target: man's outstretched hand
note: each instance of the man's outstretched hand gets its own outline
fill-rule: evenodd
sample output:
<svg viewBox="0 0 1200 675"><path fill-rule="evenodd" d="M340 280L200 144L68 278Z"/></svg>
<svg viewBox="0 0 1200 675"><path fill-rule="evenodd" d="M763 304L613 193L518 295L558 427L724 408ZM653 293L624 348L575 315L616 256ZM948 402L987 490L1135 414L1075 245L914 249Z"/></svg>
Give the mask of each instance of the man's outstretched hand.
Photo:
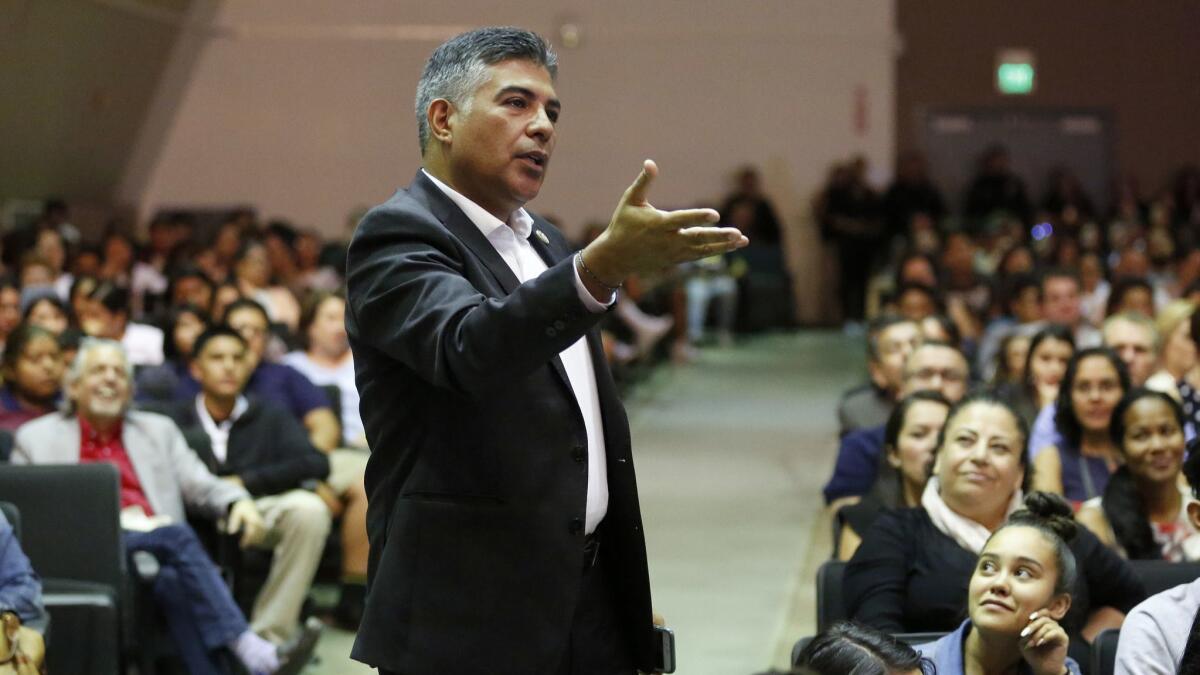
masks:
<svg viewBox="0 0 1200 675"><path fill-rule="evenodd" d="M580 275L596 297L606 297L610 291L600 288L596 281L602 282L604 286L616 287L633 274L655 272L676 264L728 252L745 246L750 242L737 228L713 227L720 215L712 209L659 210L648 202L648 189L659 171L653 160L646 160L639 175L623 195L606 230L582 251L584 262L589 273Z"/></svg>

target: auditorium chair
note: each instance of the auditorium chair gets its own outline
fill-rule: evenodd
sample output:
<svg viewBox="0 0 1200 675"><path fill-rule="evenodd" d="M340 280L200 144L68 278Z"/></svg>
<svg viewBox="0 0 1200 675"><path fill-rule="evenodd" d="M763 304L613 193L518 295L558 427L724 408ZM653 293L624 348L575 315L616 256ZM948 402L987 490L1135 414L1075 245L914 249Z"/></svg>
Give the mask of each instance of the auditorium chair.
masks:
<svg viewBox="0 0 1200 675"><path fill-rule="evenodd" d="M817 573L817 592L816 596L817 626L817 631L823 631L839 620L848 618L843 597L843 578L847 563L830 559L821 565Z"/></svg>
<svg viewBox="0 0 1200 675"><path fill-rule="evenodd" d="M1179 585L1190 583L1200 577L1200 563L1176 563L1163 560L1129 560L1130 564L1139 578L1143 582L1148 596L1156 594Z"/></svg>
<svg viewBox="0 0 1200 675"><path fill-rule="evenodd" d="M1116 658L1120 632L1119 629L1107 629L1100 632L1093 641L1091 647L1091 675L1114 675Z"/></svg>

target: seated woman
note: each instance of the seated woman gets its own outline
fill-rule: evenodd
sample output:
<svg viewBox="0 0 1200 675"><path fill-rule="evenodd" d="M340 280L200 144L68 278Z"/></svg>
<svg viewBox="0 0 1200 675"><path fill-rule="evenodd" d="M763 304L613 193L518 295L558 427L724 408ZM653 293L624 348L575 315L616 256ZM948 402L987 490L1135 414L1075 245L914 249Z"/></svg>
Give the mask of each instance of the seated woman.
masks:
<svg viewBox="0 0 1200 675"><path fill-rule="evenodd" d="M193 305L182 305L171 310L167 320L163 349L165 362L160 365L142 369L136 376L136 396L139 403L160 403L172 401L181 382L189 377L189 363L192 347L197 337L209 327L208 313L200 307Z"/></svg>
<svg viewBox="0 0 1200 675"><path fill-rule="evenodd" d="M1032 424L1040 410L1056 401L1061 383L1069 361L1074 352L1074 339L1069 328L1052 323L1035 333L1029 342L1020 383L997 384L996 393L1013 407L1027 424Z"/></svg>
<svg viewBox="0 0 1200 675"><path fill-rule="evenodd" d="M1070 506L1055 494L1032 492L1025 500L1025 509L1013 513L991 536L981 552L968 586L968 618L953 632L935 642L916 647L924 655L931 658L939 675L964 675L969 672L985 675L1023 674L1034 675L1080 674L1078 663L1067 655L1070 641L1060 622L1067 615L1077 574L1076 560L1067 543L1076 534Z"/></svg>
<svg viewBox="0 0 1200 675"><path fill-rule="evenodd" d="M900 400L888 418L884 433L884 453L881 458L878 476L870 492L859 503L841 508L836 516L842 523L840 538L837 544L837 556L839 560L849 560L861 542L861 533L866 532L882 510L918 506L928 477L934 449L950 406L949 401L939 393L930 391L918 391Z"/></svg>
<svg viewBox="0 0 1200 675"><path fill-rule="evenodd" d="M1195 673L1200 671L1200 579L1168 589L1151 597L1132 610L1122 627L1116 658L1116 672L1123 674L1142 674ZM1200 453L1193 449L1184 463L1183 471L1192 487L1187 513L1189 525L1195 532L1200 526Z"/></svg>
<svg viewBox="0 0 1200 675"><path fill-rule="evenodd" d="M319 387L336 386L340 394L339 404L342 433L342 444L346 447L366 448L366 437L359 410L359 395L355 381L354 364L348 341L345 325L345 299L341 292L320 291L313 294L304 305L300 320L300 339L306 350L288 353L281 362L294 368Z"/></svg>
<svg viewBox="0 0 1200 675"><path fill-rule="evenodd" d="M922 493L921 507L884 512L867 533L847 567L843 586L850 618L890 633L952 631L959 625L966 610L966 591L980 552L991 535L1021 503L1028 468L1024 423L1006 403L987 393L978 393L964 399L949 411L935 454L933 474ZM1119 626L1124 614L1145 596L1144 588L1127 562L1085 530L1070 543L1081 570L1071 594L1073 601L1063 624L1071 638L1072 650L1086 656L1087 644L1100 630Z"/></svg>
<svg viewBox="0 0 1200 675"><path fill-rule="evenodd" d="M866 627L843 621L835 624L812 639L798 655L793 672L808 675L843 675L847 673L885 673L889 675L924 675L932 672L929 662L910 646L895 640L889 636Z"/></svg>
<svg viewBox="0 0 1200 675"><path fill-rule="evenodd" d="M1200 537L1187 516L1191 495L1180 483L1185 447L1183 410L1169 394L1138 388L1125 395L1113 412L1111 435L1123 455L1124 463L1112 476L1103 496L1085 502L1078 515L1078 520L1092 531L1105 544L1114 547L1130 559L1161 559L1175 562L1200 560Z"/></svg>
<svg viewBox="0 0 1200 675"><path fill-rule="evenodd" d="M27 302L23 312L22 321L49 331L56 337L60 335L73 323L70 311L67 304L51 291L36 296Z"/></svg>
<svg viewBox="0 0 1200 675"><path fill-rule="evenodd" d="M1113 411L1122 397L1130 388L1130 380L1124 364L1112 349L1096 347L1079 351L1069 362L1056 404L1054 419L1062 442L1039 450L1035 449L1033 488L1065 496L1077 510L1083 502L1103 494L1110 476L1121 463L1120 453L1108 432Z"/></svg>
<svg viewBox="0 0 1200 675"><path fill-rule="evenodd" d="M7 348L0 359L0 373L3 377L4 386L0 391L0 429L12 432L26 422L54 411L61 394L61 384L65 366L58 340L52 333L27 323L22 323L10 334Z"/></svg>

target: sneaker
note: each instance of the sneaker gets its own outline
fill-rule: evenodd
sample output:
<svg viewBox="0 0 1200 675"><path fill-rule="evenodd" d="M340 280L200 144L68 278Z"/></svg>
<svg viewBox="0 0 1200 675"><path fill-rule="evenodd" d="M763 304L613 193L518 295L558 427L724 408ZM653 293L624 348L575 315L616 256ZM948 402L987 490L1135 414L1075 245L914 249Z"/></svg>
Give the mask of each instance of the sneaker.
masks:
<svg viewBox="0 0 1200 675"><path fill-rule="evenodd" d="M280 665L274 675L298 675L312 659L315 649L324 626L316 617L310 617L305 623L300 633L286 644L279 647L279 655Z"/></svg>

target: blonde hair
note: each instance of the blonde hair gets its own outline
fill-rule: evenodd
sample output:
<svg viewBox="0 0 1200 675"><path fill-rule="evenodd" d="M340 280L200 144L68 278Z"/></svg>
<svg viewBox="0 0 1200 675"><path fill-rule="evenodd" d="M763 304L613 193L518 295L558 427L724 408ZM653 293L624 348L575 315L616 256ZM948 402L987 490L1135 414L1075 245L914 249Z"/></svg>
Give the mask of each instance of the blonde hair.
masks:
<svg viewBox="0 0 1200 675"><path fill-rule="evenodd" d="M1189 321L1196 308L1196 304L1190 300L1180 299L1170 302L1160 310L1155 320L1155 325L1160 337L1159 349L1160 353L1175 330L1183 323Z"/></svg>

